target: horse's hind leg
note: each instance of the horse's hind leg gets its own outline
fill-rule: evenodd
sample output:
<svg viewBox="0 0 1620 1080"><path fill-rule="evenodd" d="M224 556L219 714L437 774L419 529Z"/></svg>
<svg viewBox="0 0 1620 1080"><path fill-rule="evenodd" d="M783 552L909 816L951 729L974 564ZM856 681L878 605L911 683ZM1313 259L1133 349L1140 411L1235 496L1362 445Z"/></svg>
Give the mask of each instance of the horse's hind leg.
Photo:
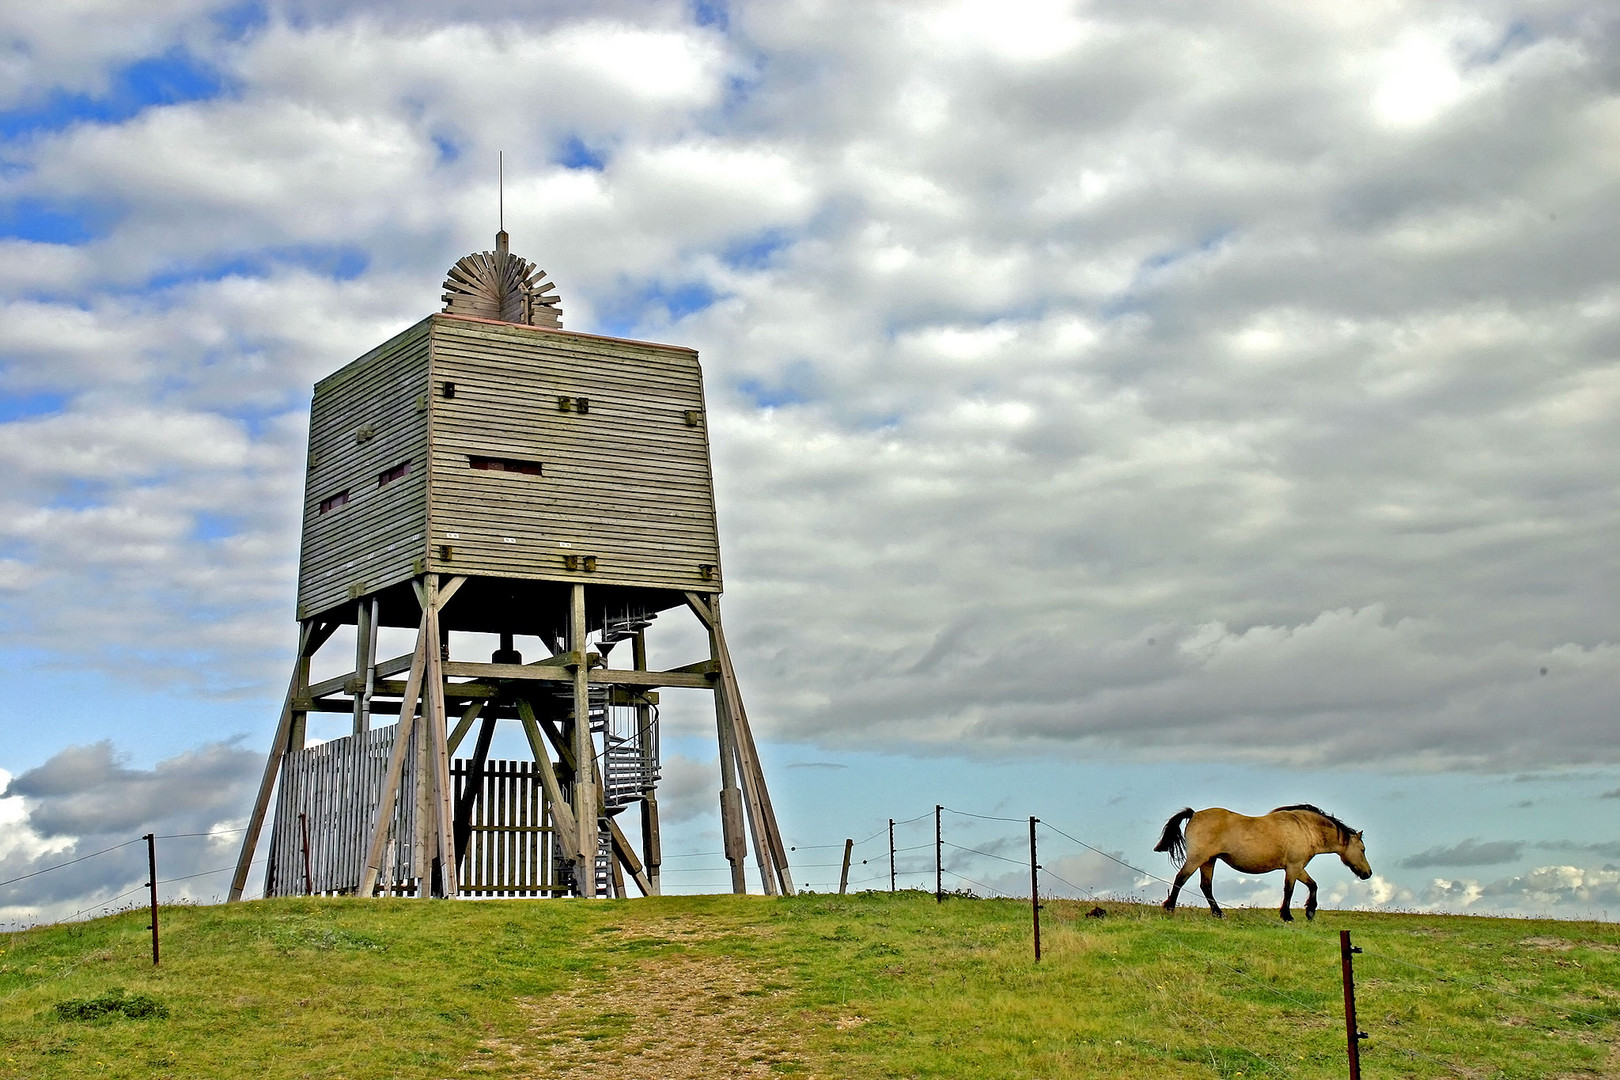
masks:
<svg viewBox="0 0 1620 1080"><path fill-rule="evenodd" d="M1168 896L1162 905L1164 910L1168 912L1173 912L1176 906L1178 895L1186 880L1193 873L1194 867L1185 863L1178 871L1173 882Z"/></svg>
<svg viewBox="0 0 1620 1080"><path fill-rule="evenodd" d="M1280 915L1283 921L1293 921L1293 917L1290 909L1291 899L1298 873L1291 867L1285 870L1286 874Z"/></svg>
<svg viewBox="0 0 1620 1080"><path fill-rule="evenodd" d="M1200 867L1200 882L1202 891L1207 901L1212 914L1218 918L1223 917L1223 913L1213 895L1212 886L1215 861L1212 857Z"/></svg>
<svg viewBox="0 0 1620 1080"><path fill-rule="evenodd" d="M1305 907L1307 920L1313 920L1318 906L1317 899L1317 884L1303 867L1298 874L1298 878L1305 883L1308 889L1308 895Z"/></svg>

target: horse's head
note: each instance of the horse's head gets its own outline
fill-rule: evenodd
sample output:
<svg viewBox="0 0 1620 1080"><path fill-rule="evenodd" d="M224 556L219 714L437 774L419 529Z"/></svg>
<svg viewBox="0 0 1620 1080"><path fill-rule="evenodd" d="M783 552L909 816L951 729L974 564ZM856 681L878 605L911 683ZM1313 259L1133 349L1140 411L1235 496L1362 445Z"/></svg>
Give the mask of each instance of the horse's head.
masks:
<svg viewBox="0 0 1620 1080"><path fill-rule="evenodd" d="M1371 877L1373 873L1368 862L1365 851L1362 832L1358 831L1352 833L1350 838L1340 856L1343 863L1355 873L1359 879L1365 880Z"/></svg>

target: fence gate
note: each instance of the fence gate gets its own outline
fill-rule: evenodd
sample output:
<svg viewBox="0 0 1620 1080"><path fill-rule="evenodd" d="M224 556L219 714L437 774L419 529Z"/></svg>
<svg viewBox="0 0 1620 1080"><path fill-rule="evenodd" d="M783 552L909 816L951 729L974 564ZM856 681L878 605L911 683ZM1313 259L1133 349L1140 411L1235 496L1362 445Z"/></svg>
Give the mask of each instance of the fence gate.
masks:
<svg viewBox="0 0 1620 1080"><path fill-rule="evenodd" d="M534 761L492 760L485 763L458 876L460 895L494 897L539 897L560 891L554 871L554 834L549 819L549 810ZM451 763L456 806L462 806L472 770L471 762L460 758Z"/></svg>

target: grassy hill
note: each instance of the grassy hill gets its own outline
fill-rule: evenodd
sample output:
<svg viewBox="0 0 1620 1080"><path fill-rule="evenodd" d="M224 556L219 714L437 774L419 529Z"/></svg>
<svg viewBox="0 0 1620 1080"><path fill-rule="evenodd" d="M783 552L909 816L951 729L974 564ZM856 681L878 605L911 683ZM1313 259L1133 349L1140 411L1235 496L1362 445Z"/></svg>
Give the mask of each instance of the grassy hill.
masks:
<svg viewBox="0 0 1620 1080"><path fill-rule="evenodd" d="M1620 1076L1620 932L1611 924L1331 912L1285 927L1272 912L1232 911L1223 923L1188 908L1167 919L1157 908L1106 903L1107 917L1085 918L1092 905L1053 901L1045 910L1043 962L1031 962L1028 905L911 893L785 898L686 897L610 902L465 902L289 900L163 910L163 967L151 968L145 912L0 936L0 1077L349 1077L931 1077L1341 1077L1346 1074L1337 931L1347 927L1366 952L1356 960L1366 1076Z"/></svg>

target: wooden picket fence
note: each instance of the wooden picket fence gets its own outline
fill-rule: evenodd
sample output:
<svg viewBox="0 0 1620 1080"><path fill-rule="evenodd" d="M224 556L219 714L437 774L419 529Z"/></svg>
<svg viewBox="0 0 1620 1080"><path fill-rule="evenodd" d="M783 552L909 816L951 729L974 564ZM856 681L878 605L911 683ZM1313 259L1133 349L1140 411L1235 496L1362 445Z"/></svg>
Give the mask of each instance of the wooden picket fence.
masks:
<svg viewBox="0 0 1620 1080"><path fill-rule="evenodd" d="M284 756L266 872L265 896L334 895L355 892L397 727L392 725L303 748ZM461 896L538 897L558 892L552 827L537 768L532 761L486 761L459 879ZM378 884L387 895L415 895L421 871L416 867L423 839L415 834L417 811L413 798L397 798ZM414 734L405 756L399 791L414 792L418 757ZM471 762L457 758L451 769L455 801L459 805L469 781Z"/></svg>

